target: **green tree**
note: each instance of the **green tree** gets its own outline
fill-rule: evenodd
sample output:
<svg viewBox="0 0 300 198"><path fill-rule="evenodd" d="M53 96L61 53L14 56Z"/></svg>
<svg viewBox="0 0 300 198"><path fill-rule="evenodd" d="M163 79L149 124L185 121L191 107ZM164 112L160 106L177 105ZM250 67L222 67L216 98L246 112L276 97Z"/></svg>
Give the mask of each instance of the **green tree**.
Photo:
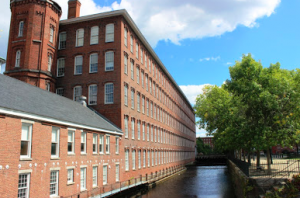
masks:
<svg viewBox="0 0 300 198"><path fill-rule="evenodd" d="M272 64L267 68L263 68L260 62L255 61L250 55L243 57L242 61L229 68L230 73L230 77L222 87L212 86L204 88L204 94L197 96L195 108L196 115L202 119L199 122L201 128L205 128L211 134L215 136L215 145L224 149L238 150L243 149L250 152L254 148L258 151L263 150L267 150L268 162L268 172L271 173L270 164L270 158L269 147L279 144L286 146L292 146L295 142L299 142L299 116L300 92L299 87L300 77L299 70L294 71L285 70L280 68L280 63Z"/></svg>

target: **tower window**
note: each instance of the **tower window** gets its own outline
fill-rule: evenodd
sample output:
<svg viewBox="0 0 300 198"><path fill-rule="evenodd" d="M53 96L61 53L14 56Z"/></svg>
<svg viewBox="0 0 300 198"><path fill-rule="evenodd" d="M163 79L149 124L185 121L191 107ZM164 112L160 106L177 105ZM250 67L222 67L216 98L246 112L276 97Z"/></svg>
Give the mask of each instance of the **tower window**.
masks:
<svg viewBox="0 0 300 198"><path fill-rule="evenodd" d="M15 67L20 67L20 64L21 52L19 49L16 53L16 56Z"/></svg>
<svg viewBox="0 0 300 198"><path fill-rule="evenodd" d="M50 27L50 37L49 41L52 43L53 43L54 37L54 27Z"/></svg>
<svg viewBox="0 0 300 198"><path fill-rule="evenodd" d="M52 60L52 54L49 54L48 57L48 71L51 72Z"/></svg>
<svg viewBox="0 0 300 198"><path fill-rule="evenodd" d="M19 26L19 28L18 37L22 37L23 35L24 25L24 21L20 21Z"/></svg>

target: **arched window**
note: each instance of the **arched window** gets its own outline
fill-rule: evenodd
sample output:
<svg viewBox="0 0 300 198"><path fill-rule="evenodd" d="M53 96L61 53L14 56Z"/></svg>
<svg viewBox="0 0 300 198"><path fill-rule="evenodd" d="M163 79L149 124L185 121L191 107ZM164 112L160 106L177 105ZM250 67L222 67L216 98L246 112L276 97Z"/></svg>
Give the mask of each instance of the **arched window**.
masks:
<svg viewBox="0 0 300 198"><path fill-rule="evenodd" d="M105 86L105 104L113 104L114 100L114 87L113 83L106 83Z"/></svg>
<svg viewBox="0 0 300 198"><path fill-rule="evenodd" d="M105 71L113 71L114 69L114 53L113 51L109 51L105 53Z"/></svg>
<svg viewBox="0 0 300 198"><path fill-rule="evenodd" d="M92 54L90 56L90 73L94 73L98 71L98 54L96 53Z"/></svg>
<svg viewBox="0 0 300 198"><path fill-rule="evenodd" d="M16 53L15 67L20 67L20 64L21 52L19 49Z"/></svg>
<svg viewBox="0 0 300 198"><path fill-rule="evenodd" d="M49 53L48 56L48 71L51 72L52 60L52 54Z"/></svg>
<svg viewBox="0 0 300 198"><path fill-rule="evenodd" d="M83 46L84 42L84 29L78 29L76 32L76 47L81 46Z"/></svg>
<svg viewBox="0 0 300 198"><path fill-rule="evenodd" d="M24 25L24 21L20 21L19 24L19 28L18 37L22 37L23 35Z"/></svg>
<svg viewBox="0 0 300 198"><path fill-rule="evenodd" d="M95 26L91 28L91 35L90 42L91 46L93 44L98 44L99 31L99 27L97 26Z"/></svg>
<svg viewBox="0 0 300 198"><path fill-rule="evenodd" d="M106 27L106 31L105 42L114 42L114 24L107 24Z"/></svg>

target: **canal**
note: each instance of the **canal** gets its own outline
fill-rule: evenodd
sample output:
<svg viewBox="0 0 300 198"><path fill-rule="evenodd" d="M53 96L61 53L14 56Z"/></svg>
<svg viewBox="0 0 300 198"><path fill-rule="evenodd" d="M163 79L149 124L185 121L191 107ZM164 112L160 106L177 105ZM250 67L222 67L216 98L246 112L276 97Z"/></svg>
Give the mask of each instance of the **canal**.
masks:
<svg viewBox="0 0 300 198"><path fill-rule="evenodd" d="M159 184L155 187L146 192L140 192L132 196L127 197L134 198L235 198L233 190L227 170L227 166L189 166L186 171L163 182Z"/></svg>

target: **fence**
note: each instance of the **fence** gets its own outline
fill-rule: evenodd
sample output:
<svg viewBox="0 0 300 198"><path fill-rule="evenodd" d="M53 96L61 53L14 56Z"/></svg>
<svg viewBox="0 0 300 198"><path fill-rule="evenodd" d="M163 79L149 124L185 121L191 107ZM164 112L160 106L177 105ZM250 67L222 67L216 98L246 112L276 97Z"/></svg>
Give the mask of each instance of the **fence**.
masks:
<svg viewBox="0 0 300 198"><path fill-rule="evenodd" d="M85 191L80 193L65 197L60 197L63 198L90 198L88 197L97 198L101 198L109 196L134 187L148 183L151 183L160 180L185 169L184 167L178 167L176 168L170 168L162 171L154 172L156 173L147 174L144 176L140 175L139 177L128 179L130 180L123 181L108 185L103 185L105 186L95 188L89 191Z"/></svg>

